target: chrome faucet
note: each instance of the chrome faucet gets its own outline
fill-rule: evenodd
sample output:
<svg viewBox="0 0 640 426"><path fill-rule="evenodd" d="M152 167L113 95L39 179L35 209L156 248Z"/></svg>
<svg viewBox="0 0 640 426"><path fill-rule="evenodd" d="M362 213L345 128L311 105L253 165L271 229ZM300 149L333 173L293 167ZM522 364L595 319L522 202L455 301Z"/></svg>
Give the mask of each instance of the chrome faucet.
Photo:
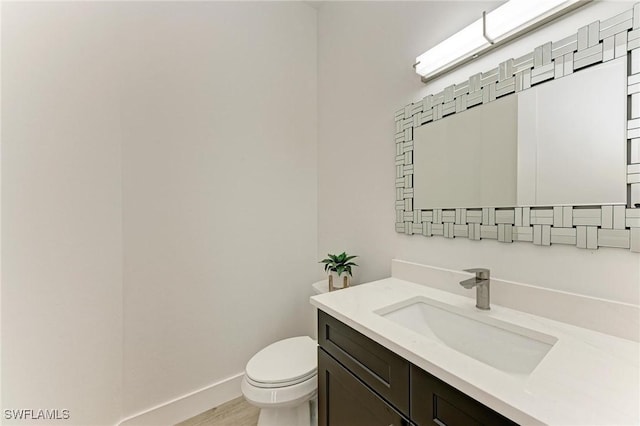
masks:
<svg viewBox="0 0 640 426"><path fill-rule="evenodd" d="M461 281L460 283L464 288L469 289L476 287L476 308L483 310L490 310L490 270L485 268L471 268L464 271L467 272L475 273L475 277Z"/></svg>

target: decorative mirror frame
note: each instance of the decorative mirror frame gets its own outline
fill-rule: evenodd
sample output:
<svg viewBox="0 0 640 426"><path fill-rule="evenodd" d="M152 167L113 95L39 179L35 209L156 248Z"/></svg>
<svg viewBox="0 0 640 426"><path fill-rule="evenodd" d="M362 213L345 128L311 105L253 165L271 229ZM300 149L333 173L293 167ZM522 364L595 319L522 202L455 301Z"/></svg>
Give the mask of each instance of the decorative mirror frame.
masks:
<svg viewBox="0 0 640 426"><path fill-rule="evenodd" d="M467 81L449 86L439 93L428 95L421 101L407 105L395 113L396 171L396 231L410 235L443 236L447 238L464 237L472 240L495 239L501 242L526 241L537 245L566 244L588 249L611 247L629 249L634 252L640 252L640 208L629 208L640 202L640 2L631 9L604 21L596 21L579 29L576 33L555 43L549 42L538 47L532 52L518 58L506 60L490 71L473 75ZM413 129L422 125L485 103L491 102L502 96L523 91L534 85L566 76L594 64L608 61L627 55L628 82L627 97L627 205L561 206L493 208L413 209L413 162Z"/></svg>

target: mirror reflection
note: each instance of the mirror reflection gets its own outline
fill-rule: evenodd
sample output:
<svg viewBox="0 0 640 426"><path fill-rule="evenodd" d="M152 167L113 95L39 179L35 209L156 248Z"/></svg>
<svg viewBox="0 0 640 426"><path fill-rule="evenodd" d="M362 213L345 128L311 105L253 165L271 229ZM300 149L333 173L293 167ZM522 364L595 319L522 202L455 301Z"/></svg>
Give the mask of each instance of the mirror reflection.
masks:
<svg viewBox="0 0 640 426"><path fill-rule="evenodd" d="M414 130L414 205L415 209L572 205L622 204L626 203L626 74L626 58L620 58L531 88L424 125Z"/></svg>

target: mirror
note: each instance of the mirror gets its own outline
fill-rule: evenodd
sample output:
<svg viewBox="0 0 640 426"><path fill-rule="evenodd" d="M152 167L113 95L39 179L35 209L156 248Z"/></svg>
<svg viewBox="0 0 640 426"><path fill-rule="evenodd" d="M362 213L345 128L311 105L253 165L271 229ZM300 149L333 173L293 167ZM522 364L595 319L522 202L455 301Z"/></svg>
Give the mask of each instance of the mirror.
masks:
<svg viewBox="0 0 640 426"><path fill-rule="evenodd" d="M546 246L564 243L584 249L611 247L640 251L640 3L618 15L586 25L559 41L545 43L517 58L508 59L489 70L472 75L466 80L446 87L396 111L395 116L396 213L395 228L399 233L477 240L491 239L506 243L525 242Z"/></svg>
<svg viewBox="0 0 640 426"><path fill-rule="evenodd" d="M517 173L517 136L518 104L516 95L512 95L424 125L414 129L414 209L481 207L493 206L497 207L512 206L516 205Z"/></svg>
<svg viewBox="0 0 640 426"><path fill-rule="evenodd" d="M626 164L627 60L624 56L498 99L417 127L413 129L414 209L428 209L581 205L626 204Z"/></svg>
<svg viewBox="0 0 640 426"><path fill-rule="evenodd" d="M567 77L554 80L518 94L518 206L627 204L626 190L627 62L625 56L584 70Z"/></svg>

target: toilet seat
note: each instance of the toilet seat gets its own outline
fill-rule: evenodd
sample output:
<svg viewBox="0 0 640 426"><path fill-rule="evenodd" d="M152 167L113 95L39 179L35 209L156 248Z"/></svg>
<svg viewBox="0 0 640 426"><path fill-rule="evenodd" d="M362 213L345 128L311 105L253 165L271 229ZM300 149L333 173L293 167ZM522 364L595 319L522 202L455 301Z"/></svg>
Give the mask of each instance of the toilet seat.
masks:
<svg viewBox="0 0 640 426"><path fill-rule="evenodd" d="M241 383L242 392L247 400L254 405L264 409L268 409L280 407L293 407L311 400L317 395L317 342L306 335L278 341L268 346L255 354L247 364L244 377Z"/></svg>
<svg viewBox="0 0 640 426"><path fill-rule="evenodd" d="M266 347L254 355L247 364L245 371L245 377L248 383L258 388L278 388L291 386L302 383L316 376L317 370L317 343L308 336L299 336L278 341Z"/></svg>
<svg viewBox="0 0 640 426"><path fill-rule="evenodd" d="M306 376L288 381L286 381L275 383L263 382L257 381L248 376L245 375L247 382L256 387L261 388L279 388L291 386L301 383L314 377L317 373L317 369L311 372Z"/></svg>
<svg viewBox="0 0 640 426"><path fill-rule="evenodd" d="M241 383L241 390L246 400L257 407L263 408L292 407L313 399L317 394L317 376L312 376L311 378L297 384L283 387L274 387L268 388L255 386L250 383L245 375Z"/></svg>

